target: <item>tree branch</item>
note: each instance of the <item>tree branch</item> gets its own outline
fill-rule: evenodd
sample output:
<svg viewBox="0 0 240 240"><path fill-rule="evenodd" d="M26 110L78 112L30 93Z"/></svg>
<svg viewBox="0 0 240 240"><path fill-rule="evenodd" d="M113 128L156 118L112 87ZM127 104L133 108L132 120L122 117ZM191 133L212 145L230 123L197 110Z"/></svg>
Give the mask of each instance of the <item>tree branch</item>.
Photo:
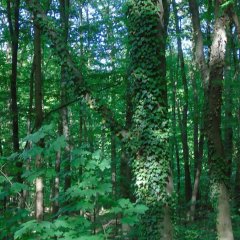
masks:
<svg viewBox="0 0 240 240"><path fill-rule="evenodd" d="M38 23L41 27L43 31L48 37L52 41L55 50L63 65L64 63L68 68L68 73L70 80L74 82L75 86L75 91L78 97L84 100L89 107L97 112L105 119L106 123L113 132L121 137L121 133L124 128L119 122L115 119L114 114L108 107L101 103L101 100L93 96L92 92L83 78L82 74L76 66L72 59L72 58L67 49L66 49L61 36L61 32L58 32L55 27L53 22L49 19L43 10L38 1L34 0L25 0L30 11L36 18L33 19L33 21Z"/></svg>

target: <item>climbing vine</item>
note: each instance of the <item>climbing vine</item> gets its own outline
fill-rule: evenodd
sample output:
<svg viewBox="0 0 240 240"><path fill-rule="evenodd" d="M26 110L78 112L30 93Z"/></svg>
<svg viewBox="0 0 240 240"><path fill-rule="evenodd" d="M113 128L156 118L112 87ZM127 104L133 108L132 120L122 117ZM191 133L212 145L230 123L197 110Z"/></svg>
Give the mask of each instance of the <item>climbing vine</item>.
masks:
<svg viewBox="0 0 240 240"><path fill-rule="evenodd" d="M132 133L130 142L132 155L132 161L135 186L135 194L138 201L147 205L149 210L142 220L143 222L140 237L142 239L160 239L162 233L161 224L163 216L162 211L162 207L170 202L166 189L166 185L169 174L168 125L166 91L166 80L165 76L166 72L165 63L165 49L166 35L164 34L163 9L153 0L139 1L134 0L128 2L127 8L129 39L131 63L129 80L131 81L133 92L133 104L134 108Z"/></svg>

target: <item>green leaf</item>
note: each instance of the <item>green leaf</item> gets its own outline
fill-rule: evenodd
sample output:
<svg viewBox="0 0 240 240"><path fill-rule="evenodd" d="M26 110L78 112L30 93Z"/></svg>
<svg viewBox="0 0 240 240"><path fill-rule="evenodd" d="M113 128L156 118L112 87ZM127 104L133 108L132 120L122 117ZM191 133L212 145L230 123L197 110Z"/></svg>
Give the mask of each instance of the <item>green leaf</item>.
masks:
<svg viewBox="0 0 240 240"><path fill-rule="evenodd" d="M24 184L18 183L13 183L11 187L11 192L13 193L17 193L22 191L23 190L28 190L28 186Z"/></svg>
<svg viewBox="0 0 240 240"><path fill-rule="evenodd" d="M101 156L101 152L102 151L98 150L96 151L92 154L92 158L98 160L99 160Z"/></svg>
<svg viewBox="0 0 240 240"><path fill-rule="evenodd" d="M99 165L99 167L102 172L106 169L110 169L111 166L110 161L109 159L105 159L102 161L101 162Z"/></svg>
<svg viewBox="0 0 240 240"><path fill-rule="evenodd" d="M51 144L51 148L55 151L58 151L66 147L67 144L66 141L65 137L63 135L59 137Z"/></svg>
<svg viewBox="0 0 240 240"><path fill-rule="evenodd" d="M137 221L138 223L138 219L137 216L133 215L131 216L127 216L122 218L121 221L124 225L125 224L134 225Z"/></svg>
<svg viewBox="0 0 240 240"><path fill-rule="evenodd" d="M148 207L144 205L140 204L137 204L135 207L135 212L138 214L144 214L148 209Z"/></svg>
<svg viewBox="0 0 240 240"><path fill-rule="evenodd" d="M120 199L119 198L118 203L120 206L120 207L125 208L126 208L132 205L132 204L129 199Z"/></svg>

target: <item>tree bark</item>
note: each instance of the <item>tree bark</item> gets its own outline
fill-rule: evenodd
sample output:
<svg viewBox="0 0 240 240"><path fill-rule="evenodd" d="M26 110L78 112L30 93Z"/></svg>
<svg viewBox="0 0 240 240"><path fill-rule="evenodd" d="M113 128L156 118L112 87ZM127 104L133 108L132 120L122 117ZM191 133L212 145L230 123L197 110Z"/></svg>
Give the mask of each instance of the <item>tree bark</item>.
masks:
<svg viewBox="0 0 240 240"><path fill-rule="evenodd" d="M212 44L211 45L211 51L209 65L209 69L206 63L203 51L203 39L200 25L200 21L198 7L196 0L189 0L189 4L191 13L194 32L195 56L195 60L201 73L204 87L205 100L204 115L204 128L208 139L209 161L210 172L213 190L213 196L216 192L215 198L217 202L217 231L219 240L233 239L233 235L231 222L228 192L225 185L226 173L226 161L221 134L221 111L222 101L223 79L223 73L225 61L226 44L227 42L226 28L228 25L227 9L220 9L222 1L215 1L215 20Z"/></svg>
<svg viewBox="0 0 240 240"><path fill-rule="evenodd" d="M197 161L197 165L195 174L195 178L193 188L193 192L192 192L190 210L189 215L188 217L190 221L194 221L195 217L195 212L196 208L197 200L199 193L200 178L202 169L203 148L204 144L204 136L203 129L202 132L200 134L198 153L196 161Z"/></svg>
<svg viewBox="0 0 240 240"><path fill-rule="evenodd" d="M54 184L53 193L54 198L52 211L53 217L57 218L57 214L59 210L60 205L59 204L58 197L59 199L60 183L60 174L61 158L61 154L60 150L56 152L55 163L55 168L56 176L54 180Z"/></svg>
<svg viewBox="0 0 240 240"><path fill-rule="evenodd" d="M62 133L66 140L67 146L66 144L65 150L62 154L67 157L66 158L64 169L66 176L65 175L64 185L64 189L65 191L69 188L71 187L71 152L69 122L69 117L68 108L64 106L61 110L61 115ZM63 36L63 42L64 46L63 47L67 49L68 42L69 28L69 15L70 1L68 0L59 0L60 4L60 14L61 24L63 31L62 38ZM67 103L68 94L67 91L69 83L69 79L68 68L64 61L63 62L61 66L61 104L64 105Z"/></svg>
<svg viewBox="0 0 240 240"><path fill-rule="evenodd" d="M34 24L34 48L35 70L35 74L34 72L35 80L35 129L37 130L42 126L43 118L43 107L42 102L43 104L42 82L42 66L41 68L42 60L41 39L41 30L39 24L35 23ZM35 206L36 204L35 213L36 220L40 221L43 220L44 210L44 206L43 185L43 180L42 176L40 176L36 178L36 199ZM36 155L36 167L37 169L41 169L43 160L41 154ZM43 148L44 146L44 141L45 140L41 139L38 144L39 146ZM36 19L36 13L33 18Z"/></svg>
<svg viewBox="0 0 240 240"><path fill-rule="evenodd" d="M210 172L213 183L214 191L216 191L217 207L217 226L218 238L221 240L229 239L228 240L234 239L233 236L230 212L228 193L225 180L227 175L226 168L226 161L221 134L221 111L222 101L223 79L223 73L225 61L225 56L227 40L226 28L229 20L225 11L220 12L220 1L216 1L215 6L215 21L213 37L213 41L211 47L211 51L209 67L210 67L209 76L208 101L208 110L207 114L208 118L207 123L207 132L209 148L210 168Z"/></svg>
<svg viewBox="0 0 240 240"><path fill-rule="evenodd" d="M174 73L174 68L171 68L170 71L170 76L172 87L172 131L173 135L172 139L173 143L172 149L173 147L173 155L175 154L177 169L177 187L178 201L180 201L180 187L181 183L180 179L181 175L180 168L180 162L179 149L177 135L177 131L176 106L176 99L177 87L177 83L176 79L177 79L175 71ZM170 55L173 56L172 49L171 47L170 50ZM171 65L172 67L172 64Z"/></svg>
<svg viewBox="0 0 240 240"><path fill-rule="evenodd" d="M193 38L194 48L194 60L197 65L197 66L200 71L204 87L205 91L206 91L208 86L209 70L205 59L204 52L203 37L201 29L199 12L198 8L198 4L196 0L189 0L189 6L191 14L192 20L193 30L193 34L194 40Z"/></svg>
<svg viewBox="0 0 240 240"><path fill-rule="evenodd" d="M181 35L180 37L181 32L179 26L179 20L175 0L173 0L172 3L175 20L176 31L177 37L178 55L180 63L180 68L182 81L184 92L184 102L182 114L181 125L181 131L183 151L184 164L185 182L185 198L186 202L189 202L191 198L192 190L191 179L189 161L189 156L188 135L187 131L188 111L188 87L187 78L185 70L185 64L182 46Z"/></svg>
<svg viewBox="0 0 240 240"><path fill-rule="evenodd" d="M232 171L232 164L233 144L233 130L232 126L233 120L233 112L232 114L233 108L233 82L234 76L232 76L231 71L228 69L231 69L230 64L230 57L231 55L230 50L231 40L230 43L228 47L227 48L227 54L226 58L228 63L226 67L225 76L225 108L224 129L224 152L225 150L227 165L226 163L227 171L227 176L229 180L231 179Z"/></svg>
<svg viewBox="0 0 240 240"><path fill-rule="evenodd" d="M20 4L20 0L13 1L7 0L7 15L9 27L10 36L11 40L11 67L10 88L11 102L10 106L11 110L12 126L12 137L13 151L17 153L19 150L19 126L18 111L19 113L18 106L17 88L18 66L18 58L19 36L19 20ZM22 174L22 170L23 164L20 159L16 159L16 170L17 168L16 179L18 183L23 183ZM20 207L24 207L23 192L21 192L20 203Z"/></svg>

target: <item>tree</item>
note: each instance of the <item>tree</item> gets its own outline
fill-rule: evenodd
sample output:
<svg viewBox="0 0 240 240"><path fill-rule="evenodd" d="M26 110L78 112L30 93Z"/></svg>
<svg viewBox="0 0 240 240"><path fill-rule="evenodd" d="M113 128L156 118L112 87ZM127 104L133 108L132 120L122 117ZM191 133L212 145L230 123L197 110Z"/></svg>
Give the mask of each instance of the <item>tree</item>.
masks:
<svg viewBox="0 0 240 240"><path fill-rule="evenodd" d="M9 29L11 41L11 58L12 56L11 63L12 67L11 72L10 88L11 102L12 128L12 137L13 151L18 153L19 149L19 134L18 111L17 88L18 66L18 59L19 37L19 29L20 25L19 22L20 2L19 0L15 1L8 0L7 3L7 13ZM17 176L17 180L20 184L21 183L23 182L21 177L22 173L22 162L18 159L16 159ZM23 206L24 202L23 198L21 197L20 201L20 205Z"/></svg>
<svg viewBox="0 0 240 240"><path fill-rule="evenodd" d="M34 58L35 70L34 74L35 84L35 129L38 130L42 125L44 113L43 115L43 106L42 79L42 56L41 31L40 26L38 23L34 23ZM43 220L44 209L43 182L43 178L44 177L40 176L36 178L36 208L35 213L37 221L38 220ZM42 153L38 153L36 157L36 167L37 169L41 169L43 161ZM41 139L38 143L39 147L44 148L44 141L45 140ZM35 13L34 18L36 19L37 15Z"/></svg>
<svg viewBox="0 0 240 240"><path fill-rule="evenodd" d="M203 41L200 26L200 22L197 3L191 0L189 2L192 15L192 19L195 37L195 58L201 72L205 91L206 112L204 122L208 140L209 162L212 180L213 182L213 190L217 196L217 225L218 237L221 239L233 239L232 226L231 222L229 202L225 179L226 177L226 160L224 154L223 144L221 134L221 117L222 95L223 73L225 61L225 57L227 38L226 30L228 21L228 16L225 10L221 10L222 7L220 1L215 1L215 19L213 37L210 54L209 69L207 69L207 65L204 58L203 47Z"/></svg>
<svg viewBox="0 0 240 240"><path fill-rule="evenodd" d="M207 239L239 239L238 227L240 219L238 210L240 169L239 158L239 51L239 3L232 1L200 1L112 0L79 1L75 0L36 0L16 1L2 0L0 4L0 126L0 239L6 240L37 239L45 240L52 239ZM13 113L13 106L18 112Z"/></svg>
<svg viewBox="0 0 240 240"><path fill-rule="evenodd" d="M166 60L165 58L166 38L169 10L169 3L165 1L158 3L154 1L130 1L128 9L128 24L130 43L131 70L130 77L134 89L133 102L133 124L130 144L131 144L133 171L136 190L136 200L145 203L149 208L148 212L143 218L143 223L140 237L154 239L172 239L173 237L169 208L172 188L170 180L169 150L167 104Z"/></svg>

